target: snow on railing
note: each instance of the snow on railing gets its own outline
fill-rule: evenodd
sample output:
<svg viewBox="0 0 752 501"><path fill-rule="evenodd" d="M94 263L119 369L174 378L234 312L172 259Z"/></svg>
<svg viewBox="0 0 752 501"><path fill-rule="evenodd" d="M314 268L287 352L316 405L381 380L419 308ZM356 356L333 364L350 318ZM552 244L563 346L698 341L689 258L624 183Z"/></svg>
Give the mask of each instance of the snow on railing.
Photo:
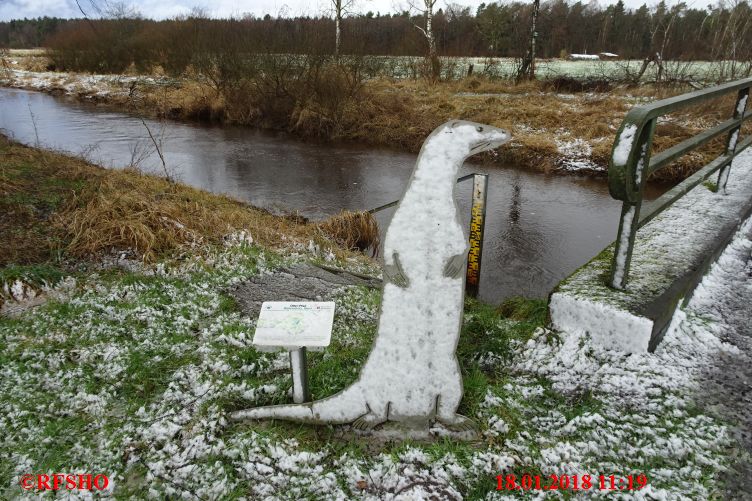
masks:
<svg viewBox="0 0 752 501"><path fill-rule="evenodd" d="M620 223L614 251L609 285L617 289L625 289L637 230L693 188L718 171L717 191L724 192L733 159L752 143L752 136L739 140L742 124L752 113L746 110L752 79L748 78L635 107L629 111L617 133L613 147L608 176L610 192L613 198L623 201ZM730 119L658 153L651 160L651 147L658 118L681 108L726 95L737 91L737 99ZM651 203L649 210L641 212L645 184L651 174L724 133L727 133L726 145L723 153L692 175Z"/></svg>

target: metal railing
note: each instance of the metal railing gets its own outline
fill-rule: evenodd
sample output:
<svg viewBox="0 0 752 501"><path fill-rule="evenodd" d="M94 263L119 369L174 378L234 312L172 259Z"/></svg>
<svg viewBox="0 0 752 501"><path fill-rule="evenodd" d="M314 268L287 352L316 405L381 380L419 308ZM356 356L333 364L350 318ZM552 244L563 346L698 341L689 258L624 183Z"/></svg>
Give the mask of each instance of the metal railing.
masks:
<svg viewBox="0 0 752 501"><path fill-rule="evenodd" d="M466 180L473 179L473 185L469 240L470 248L468 255L466 273L466 292L473 297L478 297L480 282L481 263L486 210L488 178L487 174L472 173L458 178L456 182L459 183ZM367 211L373 214L399 204L399 200L396 200Z"/></svg>
<svg viewBox="0 0 752 501"><path fill-rule="evenodd" d="M623 201L621 216L609 281L611 287L625 290L637 231L673 203L713 174L718 171L717 192L724 192L733 159L752 143L752 136L739 140L742 124L752 113L746 111L752 85L752 77L636 107L629 111L617 133L613 148L608 174L609 189L612 197ZM651 157L652 143L658 117L698 103L723 96L736 91L737 97L731 118ZM725 151L701 169L651 203L646 211L641 211L646 181L650 175L693 150L705 144L727 132Z"/></svg>

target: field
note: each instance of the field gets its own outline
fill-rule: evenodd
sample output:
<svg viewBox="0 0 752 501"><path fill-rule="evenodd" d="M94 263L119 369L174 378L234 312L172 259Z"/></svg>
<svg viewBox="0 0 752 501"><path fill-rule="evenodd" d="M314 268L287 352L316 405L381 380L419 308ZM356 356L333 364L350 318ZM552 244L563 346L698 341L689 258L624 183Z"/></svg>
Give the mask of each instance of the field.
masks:
<svg viewBox="0 0 752 501"><path fill-rule="evenodd" d="M643 60L588 60L543 59L536 61L536 77L543 80L549 80L561 77L575 78L581 80L603 80L615 82L627 81L638 73L643 63ZM512 58L484 58L442 57L442 78L446 80L462 79L467 76L472 65L472 74L493 78L512 79L516 76L519 61ZM707 61L665 61L664 66L670 77L679 77L685 81L702 82L714 82L718 79L719 63ZM375 59L382 61L382 71L376 76L396 78L415 78L417 68L423 63L423 59L416 57L383 57ZM655 81L657 74L657 67L651 64L641 79L647 82Z"/></svg>
<svg viewBox="0 0 752 501"><path fill-rule="evenodd" d="M541 59L536 62L536 74L539 79L548 80L560 77L566 77L584 80L596 80L600 79L618 82L627 80L638 72L643 63L643 60L587 60L577 61L562 59ZM472 74L494 78L514 78L519 61L513 58L448 57L441 57L442 79L453 80L465 78L472 64ZM424 58L407 56L371 56L374 62L369 76L373 78L383 77L392 78L414 78L419 75L419 70L425 62ZM722 65L729 67L732 61L665 61L664 65L669 76L679 76L686 81L705 82L715 82L719 77L718 72ZM47 65L46 49L8 49L6 57L10 65L19 69L31 69L37 71L43 71ZM651 64L643 77L643 81L650 82L656 79L657 67ZM743 76L749 65L737 63L739 78Z"/></svg>

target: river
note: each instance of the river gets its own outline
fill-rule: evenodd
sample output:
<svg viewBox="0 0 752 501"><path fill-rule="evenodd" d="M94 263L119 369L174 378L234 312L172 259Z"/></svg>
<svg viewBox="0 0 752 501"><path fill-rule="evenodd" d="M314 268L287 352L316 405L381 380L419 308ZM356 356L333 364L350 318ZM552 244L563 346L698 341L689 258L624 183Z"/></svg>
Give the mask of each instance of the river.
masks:
<svg viewBox="0 0 752 501"><path fill-rule="evenodd" d="M278 213L296 211L314 220L338 213L341 209L360 210L376 207L401 197L416 158L414 154L362 146L303 142L282 133L271 133L247 128L168 121L145 120L154 135L162 141L162 149L170 175L187 184L237 198ZM509 296L545 297L556 284L615 239L621 204L610 197L604 180L576 176L547 175L517 169L466 163L460 174L474 172L489 173L488 207L482 267L480 298L494 304ZM37 92L0 88L0 128L19 142L83 155L91 161L109 168L121 168L149 153L138 163L143 170L158 173L163 171L141 119L100 106ZM469 217L471 182L462 182L457 193L467 224ZM393 208L377 214L380 224L385 228ZM660 193L655 187L648 192L649 200Z"/></svg>

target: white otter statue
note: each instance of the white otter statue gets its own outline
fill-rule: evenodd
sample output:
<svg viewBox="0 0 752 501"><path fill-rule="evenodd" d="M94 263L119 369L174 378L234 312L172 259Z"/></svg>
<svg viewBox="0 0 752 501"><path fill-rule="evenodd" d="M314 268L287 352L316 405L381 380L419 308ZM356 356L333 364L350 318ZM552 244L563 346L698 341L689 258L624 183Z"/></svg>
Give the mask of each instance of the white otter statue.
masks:
<svg viewBox="0 0 752 501"><path fill-rule="evenodd" d="M387 229L384 244L384 281L383 298L374 346L356 382L339 393L327 398L309 403L262 407L233 412L232 420L273 418L311 423L343 424L352 423L357 429L370 429L388 420L418 424L436 421L453 430L461 431L473 428L471 420L456 413L463 391L462 378L455 353L461 329L464 293L465 263L469 246L454 195L458 172L467 156L498 147L512 139L508 131L471 122L454 120L437 127L424 142L408 185Z"/></svg>

